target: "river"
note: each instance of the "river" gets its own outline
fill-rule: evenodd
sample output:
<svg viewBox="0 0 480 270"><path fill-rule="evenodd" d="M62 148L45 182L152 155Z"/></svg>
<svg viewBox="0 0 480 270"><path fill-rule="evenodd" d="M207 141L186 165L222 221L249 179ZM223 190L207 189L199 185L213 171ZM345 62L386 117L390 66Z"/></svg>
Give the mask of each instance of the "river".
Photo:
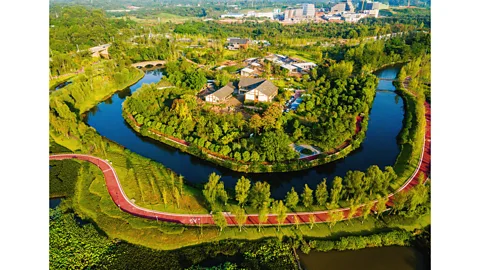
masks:
<svg viewBox="0 0 480 270"><path fill-rule="evenodd" d="M325 252L311 251L308 255L298 252L300 258L300 262L304 270L326 269L333 270L367 269L370 270L423 270L429 269L429 260L419 251L412 247L390 246L388 247L372 248L368 248L352 251L335 251Z"/></svg>
<svg viewBox="0 0 480 270"><path fill-rule="evenodd" d="M284 173L250 174L245 176L254 181L262 180L270 182L272 197L276 199L283 199L285 195L293 186L298 192L302 192L304 184L308 184L313 190L324 177L330 182L334 176L344 176L347 171L352 170L366 171L369 166L375 164L382 168L393 165L399 152L399 148L396 142L396 137L401 130L403 117L403 100L394 92L395 88L389 79L394 79L399 70L399 65L385 67L375 73L378 77L388 79L380 81L370 114L366 137L361 146L343 159L324 165L301 171ZM209 175L213 172L220 174L227 188L234 188L236 181L245 173L238 173L182 152L174 148L149 138L143 137L134 131L124 120L122 116L122 104L126 97L130 95L145 83L152 83L160 81L162 77L161 69L148 70L143 78L135 84L115 94L107 100L99 104L87 113L84 120L89 125L95 128L98 133L138 154L156 161L182 175L191 183L203 183L207 181Z"/></svg>

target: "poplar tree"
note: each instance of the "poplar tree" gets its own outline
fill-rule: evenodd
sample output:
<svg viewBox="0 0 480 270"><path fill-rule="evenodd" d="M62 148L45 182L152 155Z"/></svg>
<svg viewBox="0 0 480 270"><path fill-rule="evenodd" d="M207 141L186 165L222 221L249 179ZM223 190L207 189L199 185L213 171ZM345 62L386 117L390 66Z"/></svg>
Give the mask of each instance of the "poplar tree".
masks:
<svg viewBox="0 0 480 270"><path fill-rule="evenodd" d="M175 187L173 195L177 205L177 208L179 208L180 200L180 193L178 189L176 188Z"/></svg>
<svg viewBox="0 0 480 270"><path fill-rule="evenodd" d="M276 200L272 205L272 209L273 213L277 215L277 231L279 231L280 225L282 225L284 222L287 216L287 209L282 200Z"/></svg>
<svg viewBox="0 0 480 270"><path fill-rule="evenodd" d="M368 201L362 208L362 215L363 219L362 220L362 225L364 222L368 217L371 212L372 209L375 204L375 202L373 201Z"/></svg>
<svg viewBox="0 0 480 270"><path fill-rule="evenodd" d="M266 182L256 182L252 189L250 193L250 197L249 199L251 204L255 209L259 209L262 207L268 207L270 204L270 185Z"/></svg>
<svg viewBox="0 0 480 270"><path fill-rule="evenodd" d="M236 187L235 185L236 199L238 201L239 205L243 207L243 206L247 201L249 190L251 185L250 180L242 176L237 182Z"/></svg>
<svg viewBox="0 0 480 270"><path fill-rule="evenodd" d="M378 195L377 200L376 209L377 215L377 219L386 209L386 204L388 201L388 197L382 197Z"/></svg>
<svg viewBox="0 0 480 270"><path fill-rule="evenodd" d="M290 191L287 193L285 201L285 205L291 209L295 209L299 201L299 197L297 193L294 188L293 186Z"/></svg>
<svg viewBox="0 0 480 270"><path fill-rule="evenodd" d="M309 208L311 206L312 206L314 198L313 197L313 190L309 188L310 187L306 184L305 183L304 190L301 196L302 196L302 200L303 204L306 208Z"/></svg>
<svg viewBox="0 0 480 270"><path fill-rule="evenodd" d="M409 195L407 192L401 191L403 192L399 192L394 195L393 204L394 202L392 209L393 209L393 213L396 214L404 209L409 197Z"/></svg>
<svg viewBox="0 0 480 270"><path fill-rule="evenodd" d="M315 192L316 202L317 200L317 205L322 206L326 205L326 203L328 199L328 194L326 182L326 181L325 177L322 182L319 184L318 184Z"/></svg>
<svg viewBox="0 0 480 270"><path fill-rule="evenodd" d="M218 211L212 215L212 217L216 225L219 227L221 233L223 231L223 227L224 228L228 225L226 220L222 212Z"/></svg>
<svg viewBox="0 0 480 270"><path fill-rule="evenodd" d="M311 214L309 216L310 229L313 229L313 227L315 223L316 219L315 215Z"/></svg>
<svg viewBox="0 0 480 270"><path fill-rule="evenodd" d="M268 207L264 204L261 208L258 215L258 219L259 221L258 226L258 230L260 233L260 228L261 224L267 221L268 217Z"/></svg>
<svg viewBox="0 0 480 270"><path fill-rule="evenodd" d="M342 220L343 220L344 216L342 211L337 211L331 210L328 212L328 216L327 220L329 223L330 230L334 225L335 227L336 223Z"/></svg>
<svg viewBox="0 0 480 270"><path fill-rule="evenodd" d="M332 207L336 207L338 204L343 187L342 182L342 178L337 176L335 176L333 180L333 186L330 192L330 206Z"/></svg>
<svg viewBox="0 0 480 270"><path fill-rule="evenodd" d="M240 233L242 230L242 228L245 223L247 219L247 216L244 209L240 207L236 207L234 210L235 219L239 227Z"/></svg>
<svg viewBox="0 0 480 270"><path fill-rule="evenodd" d="M351 224L352 223L351 220L355 215L356 214L359 207L359 205L355 204L354 201L350 201L349 209L350 207L350 209L347 216L347 220L348 218Z"/></svg>

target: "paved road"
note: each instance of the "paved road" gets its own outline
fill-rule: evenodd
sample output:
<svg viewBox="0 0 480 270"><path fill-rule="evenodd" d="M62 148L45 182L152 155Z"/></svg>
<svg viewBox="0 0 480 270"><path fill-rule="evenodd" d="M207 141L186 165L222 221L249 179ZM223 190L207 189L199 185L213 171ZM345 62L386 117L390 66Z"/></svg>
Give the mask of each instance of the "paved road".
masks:
<svg viewBox="0 0 480 270"><path fill-rule="evenodd" d="M77 159L91 162L101 169L104 175L107 189L116 205L123 211L139 217L162 220L163 221L179 223L187 225L214 224L213 218L208 214L180 214L156 211L140 207L130 201L124 192L114 169L107 161L93 156L78 154L59 154L57 155L50 155L50 160ZM425 103L426 109L426 129L424 141L424 147L420 161L414 173L405 183L402 187L398 189L395 193L405 190L408 190L418 184L418 178L420 174L429 175L431 158L430 153L431 141L430 143L431 129L430 121L431 113L430 104ZM309 223L310 216L313 215L316 223L326 222L328 217L328 211L316 211L312 212L301 212L288 214L284 224L295 224L295 220L294 215L298 217L300 223ZM245 225L259 225L258 214L250 214ZM270 225L277 224L276 215L270 214L267 221L261 225ZM227 219L228 225L235 226L236 222L234 215L229 215L228 213L224 213L225 218ZM342 211L345 219L350 211L349 208L341 208L334 211ZM388 205L392 205L394 194L393 192L389 197ZM362 207L360 207L354 217L360 216Z"/></svg>

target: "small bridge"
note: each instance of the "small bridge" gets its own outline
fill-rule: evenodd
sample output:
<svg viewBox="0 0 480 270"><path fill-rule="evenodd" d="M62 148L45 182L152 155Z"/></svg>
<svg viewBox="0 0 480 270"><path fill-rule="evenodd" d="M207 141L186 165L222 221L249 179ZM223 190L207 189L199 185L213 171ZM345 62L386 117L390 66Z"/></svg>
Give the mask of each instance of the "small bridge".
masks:
<svg viewBox="0 0 480 270"><path fill-rule="evenodd" d="M379 78L379 80L386 81L395 81L398 79L393 78L395 79L389 78Z"/></svg>
<svg viewBox="0 0 480 270"><path fill-rule="evenodd" d="M166 61L164 60L157 60L153 61L148 61L140 62L132 64L132 66L139 68L152 67L157 66L161 66L165 65Z"/></svg>
<svg viewBox="0 0 480 270"><path fill-rule="evenodd" d="M88 49L88 50L91 54L92 57L100 57L102 56L106 58L109 58L108 49L111 45L112 44L105 44L94 47Z"/></svg>

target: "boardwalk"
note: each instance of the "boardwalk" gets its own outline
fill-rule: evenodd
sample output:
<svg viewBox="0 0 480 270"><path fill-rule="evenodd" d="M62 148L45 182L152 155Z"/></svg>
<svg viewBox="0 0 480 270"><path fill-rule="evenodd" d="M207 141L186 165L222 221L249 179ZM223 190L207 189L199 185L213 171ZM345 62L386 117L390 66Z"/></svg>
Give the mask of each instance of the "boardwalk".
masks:
<svg viewBox="0 0 480 270"><path fill-rule="evenodd" d="M140 207L130 201L124 192L114 169L107 161L93 156L78 154L59 154L50 156L50 160L77 159L91 162L101 169L104 175L107 189L115 204L123 211L139 217L162 220L163 221L179 223L187 225L214 224L212 216L208 214L180 214L156 211ZM395 193L408 190L418 184L420 174L429 175L431 158L430 154L431 138L431 128L430 121L431 113L430 104L425 103L426 110L426 129L423 146L423 151L418 165L412 176ZM284 224L295 224L295 217L296 215L300 223L310 223L310 217L313 216L316 223L326 222L328 217L328 211L316 211L310 212L289 213ZM250 214L245 225L256 225L260 222L257 214ZM236 225L235 216L228 213L223 213L230 227ZM267 221L261 225L272 225L277 224L276 214L269 214ZM350 209L348 208L340 208L333 211L341 211L346 219ZM394 193L389 194L389 205L392 204ZM359 217L363 206L357 210L357 212L353 217Z"/></svg>

